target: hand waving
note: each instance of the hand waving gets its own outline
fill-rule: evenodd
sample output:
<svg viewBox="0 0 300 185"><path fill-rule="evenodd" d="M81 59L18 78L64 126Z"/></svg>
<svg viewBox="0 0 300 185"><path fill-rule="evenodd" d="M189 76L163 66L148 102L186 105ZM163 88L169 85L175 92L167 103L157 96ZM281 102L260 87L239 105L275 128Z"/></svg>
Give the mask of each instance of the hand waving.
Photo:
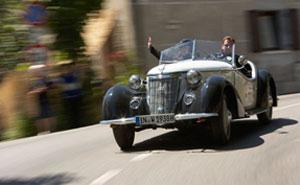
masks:
<svg viewBox="0 0 300 185"><path fill-rule="evenodd" d="M150 36L148 39L148 47L149 49L152 44L152 38Z"/></svg>

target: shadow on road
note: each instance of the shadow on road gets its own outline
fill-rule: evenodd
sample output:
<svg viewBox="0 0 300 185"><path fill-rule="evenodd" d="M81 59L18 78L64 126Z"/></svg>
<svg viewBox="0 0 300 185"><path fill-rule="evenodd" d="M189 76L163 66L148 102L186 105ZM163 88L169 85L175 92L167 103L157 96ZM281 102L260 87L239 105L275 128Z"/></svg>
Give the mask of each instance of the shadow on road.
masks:
<svg viewBox="0 0 300 185"><path fill-rule="evenodd" d="M59 174L57 175L52 175L46 176L48 175L31 178L1 178L0 180L0 184L3 185L46 185L44 184L51 185L58 185L69 184L73 181L78 179L66 174Z"/></svg>
<svg viewBox="0 0 300 185"><path fill-rule="evenodd" d="M259 124L258 120L251 120L237 120L232 123L232 137L230 142L226 146L222 147L214 145L211 140L209 134L209 130L202 129L198 131L189 132L171 131L167 133L135 144L132 149L126 152L138 152L142 151L163 150L173 151L192 150L198 150L194 152L208 152L207 149L212 149L217 151L208 151L211 152L216 152L221 151L242 149L254 147L258 146L264 143L264 140L260 136L273 132L283 127L290 125L297 124L298 122L297 120L289 119L274 119L270 124L262 126ZM279 132L282 134L287 134L289 133L283 132Z"/></svg>

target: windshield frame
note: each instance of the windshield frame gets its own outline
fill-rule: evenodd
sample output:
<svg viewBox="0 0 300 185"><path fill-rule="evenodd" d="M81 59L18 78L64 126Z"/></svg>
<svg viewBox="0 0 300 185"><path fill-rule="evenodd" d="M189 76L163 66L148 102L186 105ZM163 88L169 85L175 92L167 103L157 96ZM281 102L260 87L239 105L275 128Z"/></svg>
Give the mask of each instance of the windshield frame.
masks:
<svg viewBox="0 0 300 185"><path fill-rule="evenodd" d="M171 50L169 49L175 48L176 50L176 47L186 44L187 43L180 43L173 46L165 49L166 50L161 51L161 53L159 61L159 65L165 64L169 64L176 63L184 61L190 61L190 60L194 61L213 60L220 61L224 62L229 63L235 68L236 68L235 62L235 44L232 45L232 49L231 60L227 60L227 61L220 59L214 58L216 59L212 59L206 58L210 55L216 54L217 53L221 53L221 49L222 43L220 42L213 41L197 40L193 40L189 43L192 43L191 58L187 59L177 60L163 61L163 57L166 51ZM197 46L201 44L199 43L207 43L213 46L214 52L211 53L203 49L201 49L201 52L206 53L204 54L208 56L202 56L201 54L201 58L195 56L198 54L196 50Z"/></svg>

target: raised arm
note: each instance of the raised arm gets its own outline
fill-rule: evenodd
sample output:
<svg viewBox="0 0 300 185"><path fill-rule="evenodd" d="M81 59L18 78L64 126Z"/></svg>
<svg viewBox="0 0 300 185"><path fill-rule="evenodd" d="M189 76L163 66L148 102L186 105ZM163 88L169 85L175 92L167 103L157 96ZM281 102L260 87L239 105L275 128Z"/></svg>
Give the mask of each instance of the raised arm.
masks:
<svg viewBox="0 0 300 185"><path fill-rule="evenodd" d="M152 43L152 39L150 36L148 39L148 48L153 55L158 59L160 59L161 52L155 48L153 47Z"/></svg>

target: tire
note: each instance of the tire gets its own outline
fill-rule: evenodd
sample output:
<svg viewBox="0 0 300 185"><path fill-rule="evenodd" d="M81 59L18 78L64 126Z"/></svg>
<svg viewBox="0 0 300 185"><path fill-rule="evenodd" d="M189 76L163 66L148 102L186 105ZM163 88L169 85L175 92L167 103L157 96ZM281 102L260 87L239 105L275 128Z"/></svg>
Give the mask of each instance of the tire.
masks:
<svg viewBox="0 0 300 185"><path fill-rule="evenodd" d="M131 148L133 144L135 136L135 134L134 125L116 125L113 129L113 131L114 137L117 143L121 150L127 150Z"/></svg>
<svg viewBox="0 0 300 185"><path fill-rule="evenodd" d="M227 106L226 97L226 95L223 95L221 104L218 112L219 116L216 118L212 120L211 124L212 132L212 136L215 143L219 145L226 145L230 139L231 135L231 123L232 115L230 111Z"/></svg>
<svg viewBox="0 0 300 185"><path fill-rule="evenodd" d="M269 84L268 86L268 111L258 114L257 113L257 117L260 123L264 125L270 123L272 119L273 105L273 101L272 92Z"/></svg>

